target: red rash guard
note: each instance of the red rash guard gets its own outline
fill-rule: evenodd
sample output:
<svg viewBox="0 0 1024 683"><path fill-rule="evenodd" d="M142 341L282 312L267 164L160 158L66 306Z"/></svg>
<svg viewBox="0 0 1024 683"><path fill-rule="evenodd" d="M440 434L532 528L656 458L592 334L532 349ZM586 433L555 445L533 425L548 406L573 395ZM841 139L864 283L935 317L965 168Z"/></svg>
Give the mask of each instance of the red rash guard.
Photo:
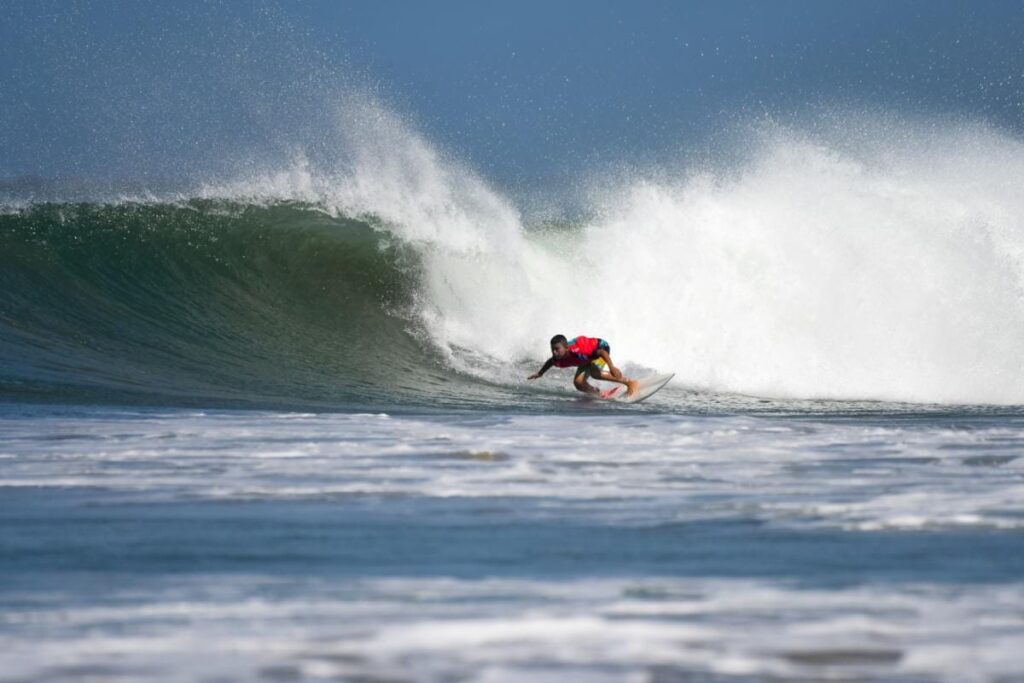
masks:
<svg viewBox="0 0 1024 683"><path fill-rule="evenodd" d="M579 336L568 341L568 353L563 359L554 359L554 365L561 368L582 366L590 363L593 358L595 352L599 347L601 340L598 338L592 338L583 336Z"/></svg>

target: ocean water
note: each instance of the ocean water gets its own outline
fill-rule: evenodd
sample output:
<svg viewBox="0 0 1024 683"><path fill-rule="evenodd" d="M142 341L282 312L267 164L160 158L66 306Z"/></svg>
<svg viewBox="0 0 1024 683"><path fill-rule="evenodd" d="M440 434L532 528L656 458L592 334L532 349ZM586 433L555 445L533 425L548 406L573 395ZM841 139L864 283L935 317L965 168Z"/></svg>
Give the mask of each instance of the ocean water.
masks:
<svg viewBox="0 0 1024 683"><path fill-rule="evenodd" d="M352 97L333 119L337 155L295 154L287 163L192 181L172 191L4 188L0 213L0 681L652 681L1024 681L1024 360L1024 140L979 121L870 117L834 112L839 125L753 124L720 163L600 176L578 188L573 210L553 211L493 185L374 98ZM563 371L529 383L554 333L601 335L627 374L677 373L665 390L636 406L580 400Z"/></svg>
<svg viewBox="0 0 1024 683"><path fill-rule="evenodd" d="M0 414L0 484L3 488L0 668L7 681L120 680L630 680L663 681L811 680L1010 681L1024 668L1024 553L1020 544L1024 518L1024 415L954 411L932 415L705 412L579 404L568 398L542 413L494 410L371 413L6 405Z"/></svg>

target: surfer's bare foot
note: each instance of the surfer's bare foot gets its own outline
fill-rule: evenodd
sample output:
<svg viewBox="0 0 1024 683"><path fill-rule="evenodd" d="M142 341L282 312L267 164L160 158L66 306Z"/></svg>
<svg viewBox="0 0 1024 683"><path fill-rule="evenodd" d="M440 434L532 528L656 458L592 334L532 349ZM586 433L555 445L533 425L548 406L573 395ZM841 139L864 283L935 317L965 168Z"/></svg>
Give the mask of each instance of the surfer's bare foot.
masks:
<svg viewBox="0 0 1024 683"><path fill-rule="evenodd" d="M635 380L627 380L626 383L627 389L626 396L630 396L635 393L638 387L638 382Z"/></svg>

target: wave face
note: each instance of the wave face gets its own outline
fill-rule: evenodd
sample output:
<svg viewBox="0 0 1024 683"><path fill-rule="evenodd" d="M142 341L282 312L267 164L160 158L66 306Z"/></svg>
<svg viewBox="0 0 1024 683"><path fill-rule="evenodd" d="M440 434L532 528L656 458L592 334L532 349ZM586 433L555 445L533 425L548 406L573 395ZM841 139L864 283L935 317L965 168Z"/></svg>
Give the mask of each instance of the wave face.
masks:
<svg viewBox="0 0 1024 683"><path fill-rule="evenodd" d="M387 386L400 393L402 372L423 384L441 375L438 364L427 364L403 312L411 304L417 269L415 257L361 221L331 217L312 207L293 204L263 206L199 200L176 204L43 204L0 216L0 377L4 394L77 399L132 396L174 401L352 401L354 397L379 398Z"/></svg>
<svg viewBox="0 0 1024 683"><path fill-rule="evenodd" d="M523 399L523 371L541 361L552 333L604 336L625 368L674 370L681 385L698 390L786 398L873 399L930 403L1024 404L1024 367L1018 347L1024 336L1024 142L985 125L845 123L826 132L762 126L730 151L732 161L713 170L658 171L591 185L582 219L527 221L513 201L428 143L393 114L365 105L339 118L344 161L327 164L299 155L280 170L253 172L169 198L9 204L0 219L0 390L6 395L83 399L145 395L153 400L325 404L514 402Z"/></svg>

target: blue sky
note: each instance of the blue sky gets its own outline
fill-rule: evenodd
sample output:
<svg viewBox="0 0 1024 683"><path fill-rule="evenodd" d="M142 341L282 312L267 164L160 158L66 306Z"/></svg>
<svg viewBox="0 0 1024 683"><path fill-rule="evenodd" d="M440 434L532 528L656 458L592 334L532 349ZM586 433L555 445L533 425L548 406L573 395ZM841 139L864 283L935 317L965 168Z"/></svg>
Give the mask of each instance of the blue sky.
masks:
<svg viewBox="0 0 1024 683"><path fill-rule="evenodd" d="M852 106L897 113L976 117L1019 132L1024 126L1024 5L1016 2L586 2L299 2L277 3L7 0L0 32L0 150L0 177L23 175L126 178L183 177L220 170L305 139L314 145L324 100L342 100L355 88L372 89L437 142L501 181L564 175L581 164L673 155L738 122L767 114L786 117L823 107Z"/></svg>

